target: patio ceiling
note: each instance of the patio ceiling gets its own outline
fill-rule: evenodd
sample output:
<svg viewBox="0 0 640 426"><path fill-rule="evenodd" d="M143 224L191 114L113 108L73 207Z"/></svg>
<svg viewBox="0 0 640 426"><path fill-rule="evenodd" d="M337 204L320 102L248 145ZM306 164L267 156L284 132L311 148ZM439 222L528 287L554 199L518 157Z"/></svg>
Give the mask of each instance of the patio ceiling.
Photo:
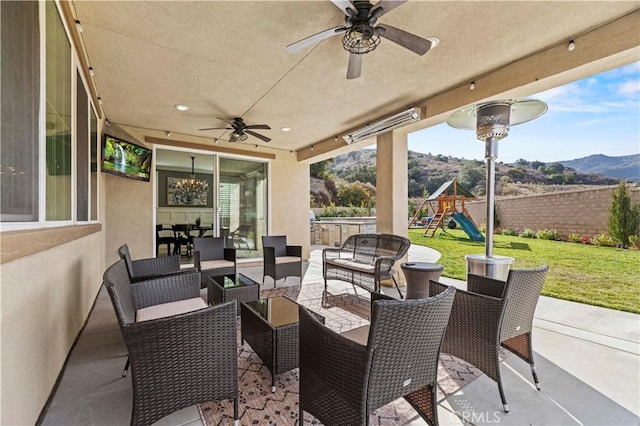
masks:
<svg viewBox="0 0 640 426"><path fill-rule="evenodd" d="M469 81L477 81L473 97L460 96L447 107L453 108L496 95L497 87L482 87L482 79L523 59L535 57L538 68L546 68L541 52L562 46L562 55L580 55L587 42L593 48L588 36L611 23L631 18L632 27L599 42L602 57L587 57L563 68L596 63L588 72L602 71L638 59L638 1L563 2L523 1L498 2L410 1L389 12L379 20L424 37L438 36L441 44L421 57L383 38L377 49L363 58L362 76L354 80L345 79L348 55L337 36L295 53L288 53L284 48L297 40L342 23L343 13L329 1L123 1L72 1L68 13L81 22L88 63L95 71L95 88L106 117L113 123L172 133L172 140L188 137L229 138L223 131L198 131L208 127L224 127L225 123L215 118L242 116L248 124L268 124L273 129L257 131L272 138L269 147L301 153L314 144L327 143L326 152L345 147L340 136L369 122L448 93L469 92ZM625 37L624 46L615 49L628 51L622 60L594 62L614 53L605 46ZM577 51L569 53L564 45L576 38ZM434 121L422 120L412 130L433 125ZM187 104L190 109L184 113L176 110L174 104ZM251 136L244 144L265 144ZM560 63L556 53L545 60ZM555 84L584 76L578 73ZM293 129L289 132L280 131L284 127ZM547 87L555 82L547 79Z"/></svg>

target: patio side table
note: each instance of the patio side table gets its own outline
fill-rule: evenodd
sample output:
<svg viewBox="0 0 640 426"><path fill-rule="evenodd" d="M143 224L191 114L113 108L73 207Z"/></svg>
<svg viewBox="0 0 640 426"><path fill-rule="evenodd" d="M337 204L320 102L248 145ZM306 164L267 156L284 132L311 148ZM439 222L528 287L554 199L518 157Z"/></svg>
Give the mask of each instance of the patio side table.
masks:
<svg viewBox="0 0 640 426"><path fill-rule="evenodd" d="M236 300L236 311L239 316L241 312L239 303L247 301L254 301L259 299L260 288L258 283L243 274L239 273L237 274L215 276L209 277L207 288L207 299L209 304L215 304L232 300Z"/></svg>
<svg viewBox="0 0 640 426"><path fill-rule="evenodd" d="M407 289L405 299L412 299L429 298L429 280L439 281L441 273L444 268L444 266L435 263L419 262L409 262L407 263L402 263L401 268L405 276Z"/></svg>
<svg viewBox="0 0 640 426"><path fill-rule="evenodd" d="M276 392L275 375L297 368L299 364L299 307L297 303L283 296L277 297L260 299L253 301L241 303L241 332L242 344L246 341L260 358L271 374L271 391ZM324 317L316 314L317 318L324 323Z"/></svg>

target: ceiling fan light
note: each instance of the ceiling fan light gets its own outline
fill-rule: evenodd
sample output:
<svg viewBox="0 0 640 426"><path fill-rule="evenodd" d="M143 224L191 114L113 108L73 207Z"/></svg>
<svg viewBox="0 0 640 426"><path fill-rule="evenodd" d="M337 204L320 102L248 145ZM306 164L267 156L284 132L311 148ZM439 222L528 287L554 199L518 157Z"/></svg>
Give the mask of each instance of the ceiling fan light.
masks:
<svg viewBox="0 0 640 426"><path fill-rule="evenodd" d="M342 39L343 48L351 53L360 54L365 54L375 50L380 43L380 36L374 32L370 34L360 31L357 29L352 28L347 30Z"/></svg>

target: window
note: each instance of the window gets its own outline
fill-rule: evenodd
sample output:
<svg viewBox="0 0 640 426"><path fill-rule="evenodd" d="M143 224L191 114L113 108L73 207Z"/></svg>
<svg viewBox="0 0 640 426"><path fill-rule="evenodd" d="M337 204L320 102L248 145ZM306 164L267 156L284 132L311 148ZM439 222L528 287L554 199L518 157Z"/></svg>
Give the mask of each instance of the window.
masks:
<svg viewBox="0 0 640 426"><path fill-rule="evenodd" d="M91 211L90 218L93 222L98 219L98 205L97 200L98 194L97 190L98 186L98 167L97 146L98 142L97 119L96 112L90 107L90 138L89 142L90 146L90 177L91 181L90 186Z"/></svg>
<svg viewBox="0 0 640 426"><path fill-rule="evenodd" d="M79 72L76 77L77 106L76 111L77 116L76 123L76 168L77 172L76 176L76 219L79 221L87 221L89 214L89 199L89 149L90 137L89 132L88 97Z"/></svg>
<svg viewBox="0 0 640 426"><path fill-rule="evenodd" d="M46 1L46 8L46 180L46 221L71 220L71 119L71 47L54 1Z"/></svg>
<svg viewBox="0 0 640 426"><path fill-rule="evenodd" d="M0 1L2 72L0 101L1 105L0 182L1 201L0 208L0 221L5 222L33 222L39 219L39 189L38 182L39 148L40 52L38 9L38 2Z"/></svg>
<svg viewBox="0 0 640 426"><path fill-rule="evenodd" d="M84 222L98 219L98 119L81 76L75 65L77 61L56 4L52 1L0 1L2 71L1 102L0 189L2 194L0 206L0 221L5 229L32 228L50 222L61 224L77 221Z"/></svg>

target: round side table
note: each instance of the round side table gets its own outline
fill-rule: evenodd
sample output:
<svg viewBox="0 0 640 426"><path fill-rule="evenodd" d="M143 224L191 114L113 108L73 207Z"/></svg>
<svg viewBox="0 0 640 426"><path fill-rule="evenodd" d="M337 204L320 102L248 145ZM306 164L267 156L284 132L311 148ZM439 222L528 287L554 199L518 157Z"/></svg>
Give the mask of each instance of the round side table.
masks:
<svg viewBox="0 0 640 426"><path fill-rule="evenodd" d="M429 281L432 280L436 281L440 279L442 270L444 269L444 266L438 264L423 262L409 262L401 264L401 268L405 276L407 293L405 299L416 299L429 297Z"/></svg>

